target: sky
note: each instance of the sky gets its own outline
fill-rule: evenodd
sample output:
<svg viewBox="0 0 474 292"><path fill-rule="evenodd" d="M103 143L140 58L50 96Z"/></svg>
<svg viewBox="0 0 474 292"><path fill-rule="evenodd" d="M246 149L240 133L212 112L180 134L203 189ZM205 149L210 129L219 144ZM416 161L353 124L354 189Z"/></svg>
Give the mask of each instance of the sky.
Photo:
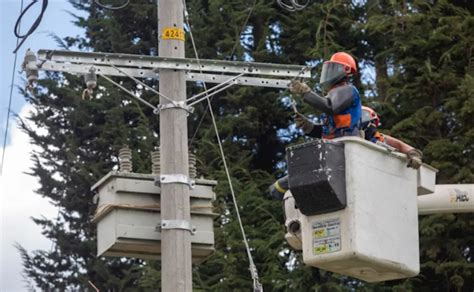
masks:
<svg viewBox="0 0 474 292"><path fill-rule="evenodd" d="M20 256L14 247L16 241L29 251L38 249L51 250L51 242L42 235L39 227L34 224L30 218L44 216L48 218L56 218L57 210L45 199L33 192L40 186L36 178L25 174L32 165L30 154L33 149L28 137L18 128L15 117L10 116L10 120L3 172L0 176L0 291L14 292L19 291L27 291L21 273L22 268ZM50 0L47 10L40 25L34 33L28 38L19 51L15 76L11 112L25 118L32 109L30 105L26 104L23 96L18 93L18 86L24 87L24 74L18 74L25 52L29 47L33 50L58 48L50 34L55 34L60 37L80 35L82 31L71 23L74 18L66 11L75 12L73 7L65 0ZM0 103L0 154L2 150L6 123L14 57L13 51L16 45L16 38L13 33L15 22L20 12L20 0L0 0L0 37L1 41L0 50L0 79L1 84ZM22 25L22 34L26 31L39 13L42 1L38 1L25 15ZM32 0L24 0L24 6L28 5Z"/></svg>

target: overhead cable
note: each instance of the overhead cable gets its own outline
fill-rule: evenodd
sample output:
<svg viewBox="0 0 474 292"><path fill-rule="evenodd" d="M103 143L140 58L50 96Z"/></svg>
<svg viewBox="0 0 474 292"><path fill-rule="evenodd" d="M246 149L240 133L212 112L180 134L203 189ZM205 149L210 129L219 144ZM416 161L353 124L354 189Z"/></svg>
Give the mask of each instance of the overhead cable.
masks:
<svg viewBox="0 0 474 292"><path fill-rule="evenodd" d="M15 54L12 72L9 97L8 107L6 119L6 124L5 128L3 144L1 161L0 168L0 175L2 175L3 171L4 160L6 149L6 144L8 136L9 122L10 115L11 109L12 98L14 85L15 74L16 70L17 58L17 52L15 52ZM20 9L21 12L23 9L23 0L21 0ZM17 47L19 43L19 39L17 36L16 45ZM18 25L19 29L20 27L20 22Z"/></svg>
<svg viewBox="0 0 474 292"><path fill-rule="evenodd" d="M240 41L240 39L251 16L256 5L257 1L258 0L254 0L253 4L250 8L249 12L241 28L240 32L232 50L230 55L229 59L232 60L233 56L238 45Z"/></svg>
<svg viewBox="0 0 474 292"><path fill-rule="evenodd" d="M102 4L99 0L95 0L95 4L104 9L111 10L118 10L126 7L130 2L130 0L126 0L123 4L116 6Z"/></svg>
<svg viewBox="0 0 474 292"><path fill-rule="evenodd" d="M240 30L240 32L236 40L228 60L232 60L234 54L238 44L239 44L241 37L241 36L244 31L256 5L257 1L258 0L254 0L253 4L250 9L248 14ZM206 105L206 107L198 124L190 140L189 145L192 145L197 134L207 114L210 105ZM192 34L191 28L189 22L189 14L186 7L186 3L185 0L183 0L184 11L184 15L188 26L190 31L191 39L193 41L194 41ZM206 85L207 84L203 83L205 91L206 89L207 91ZM214 96L210 97L211 102L212 100ZM193 43L193 47L195 47L195 44Z"/></svg>
<svg viewBox="0 0 474 292"><path fill-rule="evenodd" d="M249 262L249 267L251 275L253 282L253 288L254 292L263 292L263 288L259 280L258 272L252 256L251 252L245 232L240 214L239 208L233 187L232 178L231 180L230 172L228 168L225 155L216 122L208 92L204 98L207 100L208 106L209 111L211 116L213 125L218 143L221 156L225 170L231 193L237 217L247 254ZM188 13L185 0L183 0L184 14L186 21L187 25L189 28L192 44L196 59L200 68L201 68L200 63L198 52L196 47L191 28L188 17ZM211 94L216 94L216 93L225 89L233 85L233 83L229 84ZM206 84L204 83L205 92L207 92ZM237 76L233 78L239 78ZM197 102L196 100L193 104Z"/></svg>
<svg viewBox="0 0 474 292"><path fill-rule="evenodd" d="M306 8L310 2L310 0L307 0L303 2L299 2L298 0L276 0L277 4L282 8L286 10L291 12L300 11Z"/></svg>
<svg viewBox="0 0 474 292"><path fill-rule="evenodd" d="M21 12L15 23L14 32L15 36L19 39L21 39L21 40L19 44L18 43L13 53L16 53L29 36L36 30L41 22L41 21L46 10L48 5L48 0L44 0L42 1L42 5L40 13L30 28L26 33L22 35L20 31L20 24L22 19L25 14L32 6L38 2L38 0L34 0L28 5L27 5L25 9L21 11Z"/></svg>
<svg viewBox="0 0 474 292"><path fill-rule="evenodd" d="M247 254L249 261L249 267L252 279L253 279L253 287L255 292L263 292L263 288L259 280L258 272L255 264L252 257L251 252L245 232L240 214L239 208L233 187L232 181L228 167L226 161L226 159L221 140L218 130L217 125L213 111L212 106L209 99L207 99L210 113L218 144L223 163L225 170L231 193L238 221L243 238L243 241L245 245Z"/></svg>

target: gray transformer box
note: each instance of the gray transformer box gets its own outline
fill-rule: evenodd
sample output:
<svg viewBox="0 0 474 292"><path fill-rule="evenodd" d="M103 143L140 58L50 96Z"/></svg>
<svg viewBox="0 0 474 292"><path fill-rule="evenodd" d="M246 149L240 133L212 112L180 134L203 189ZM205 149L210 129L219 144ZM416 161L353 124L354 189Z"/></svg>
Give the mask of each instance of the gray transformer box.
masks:
<svg viewBox="0 0 474 292"><path fill-rule="evenodd" d="M130 257L159 260L161 256L161 248L160 213L160 187L154 184L155 175L123 172L110 172L91 188L98 196L98 206L92 221L97 224L97 256ZM214 253L214 243L213 220L217 215L213 211L212 203L215 199L215 194L212 189L217 183L216 181L201 179L195 179L196 185L190 192L191 218L191 225L196 228L195 234L191 236L192 254L192 262L198 264Z"/></svg>

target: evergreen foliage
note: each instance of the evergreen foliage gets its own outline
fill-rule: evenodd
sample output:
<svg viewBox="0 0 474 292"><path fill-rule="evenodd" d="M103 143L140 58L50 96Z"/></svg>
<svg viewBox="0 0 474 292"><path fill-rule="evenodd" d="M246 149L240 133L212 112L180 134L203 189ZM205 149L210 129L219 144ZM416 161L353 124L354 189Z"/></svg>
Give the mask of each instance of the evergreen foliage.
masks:
<svg viewBox="0 0 474 292"><path fill-rule="evenodd" d="M187 2L192 28L200 58L224 59L314 65L313 75L317 81L321 62L340 49L357 56L363 76L376 75L373 79L359 77L355 80L366 102L380 111L385 131L425 151L425 161L440 169L437 183L473 183L474 108L473 5L470 1L373 0L361 1L315 1L301 12L291 13L282 10L271 0L191 0ZM35 223L43 228L43 234L55 243L50 251L27 251L19 247L24 263L25 276L43 290L90 290L89 281L104 291L151 291L160 286L160 266L158 262L132 259L96 258L95 227L90 221L95 209L89 187L117 164L117 152L125 143L133 149L135 172L150 172L149 152L158 145L158 117L101 78L94 99L85 102L79 98L83 89L83 79L71 75L47 74L34 95L25 95L36 111L21 125L41 151L33 154L35 164L30 173L39 178L41 186L36 192L58 206L58 218L34 218ZM371 285L303 265L300 254L291 250L285 242L281 202L270 200L266 193L267 186L284 172L284 148L302 139L294 129L286 92L267 89L236 87L221 94L212 101L250 246L266 291L342 291L358 289L364 291L434 291L438 290L469 291L474 290L474 219L473 214L420 216L420 245L422 269L420 277ZM189 117L190 135L196 134L191 146L198 156L198 172L206 178L218 180L215 228L216 253L192 271L196 291L248 291L252 287L245 250L210 119L203 104ZM156 0L135 0L125 9L112 12L100 9L91 1L71 1L76 8L87 13L87 17L77 17L76 24L85 29L86 38L67 37L63 46L103 52L117 52L150 55L157 55ZM136 87L133 81L122 78L123 84L154 104L158 104L158 97ZM188 84L188 95L202 91L202 86ZM39 134L28 127L29 122L46 130L48 134ZM191 42L187 39L186 57L194 57ZM315 114L309 107L303 107L304 114ZM155 80L145 80L149 85L157 87ZM252 14L242 30L250 10Z"/></svg>

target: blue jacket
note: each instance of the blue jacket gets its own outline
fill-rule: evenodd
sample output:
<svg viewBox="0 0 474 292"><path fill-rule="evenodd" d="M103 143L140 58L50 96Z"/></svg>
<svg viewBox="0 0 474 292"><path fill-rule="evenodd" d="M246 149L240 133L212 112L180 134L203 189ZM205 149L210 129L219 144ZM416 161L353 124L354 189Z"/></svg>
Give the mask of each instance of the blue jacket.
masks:
<svg viewBox="0 0 474 292"><path fill-rule="evenodd" d="M358 91L353 85L347 85L350 89L350 96L347 96L347 90L344 89L336 91L332 94L330 93L328 98L347 99L351 100L349 106L338 112L334 113L331 115L326 113L321 116L323 123L323 137L328 139L346 136L358 136L361 118L361 99Z"/></svg>

